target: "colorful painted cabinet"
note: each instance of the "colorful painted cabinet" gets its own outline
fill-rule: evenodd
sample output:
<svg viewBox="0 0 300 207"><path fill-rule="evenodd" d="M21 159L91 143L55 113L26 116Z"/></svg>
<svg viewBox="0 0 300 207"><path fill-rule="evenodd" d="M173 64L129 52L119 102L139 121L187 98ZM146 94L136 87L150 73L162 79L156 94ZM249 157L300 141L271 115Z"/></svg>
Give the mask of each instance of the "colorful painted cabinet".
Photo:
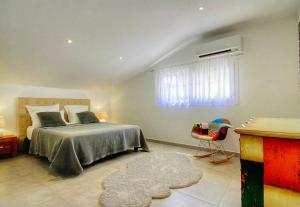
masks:
<svg viewBox="0 0 300 207"><path fill-rule="evenodd" d="M247 122L243 127L233 130L240 135L240 155L241 161L242 207L300 207L300 119L272 118L256 118Z"/></svg>

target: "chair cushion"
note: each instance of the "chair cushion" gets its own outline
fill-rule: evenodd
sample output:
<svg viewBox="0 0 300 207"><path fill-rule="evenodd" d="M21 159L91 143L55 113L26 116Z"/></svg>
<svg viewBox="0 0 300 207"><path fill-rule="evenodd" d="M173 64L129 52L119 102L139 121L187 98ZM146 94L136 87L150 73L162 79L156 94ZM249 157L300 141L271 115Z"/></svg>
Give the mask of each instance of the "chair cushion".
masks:
<svg viewBox="0 0 300 207"><path fill-rule="evenodd" d="M192 137L198 139L205 140L209 140L214 141L221 140L225 139L227 133L227 129L232 127L230 124L230 122L228 120L219 118L220 119L217 119L208 124L208 129L203 129L203 125L205 125L205 123L195 123L192 129Z"/></svg>
<svg viewBox="0 0 300 207"><path fill-rule="evenodd" d="M220 126L220 124L216 123L209 123L209 127L208 134L209 136L214 137L218 131Z"/></svg>
<svg viewBox="0 0 300 207"><path fill-rule="evenodd" d="M214 138L208 135L203 135L195 133L194 134L192 131L191 136L196 139L203 140L212 141L212 138Z"/></svg>

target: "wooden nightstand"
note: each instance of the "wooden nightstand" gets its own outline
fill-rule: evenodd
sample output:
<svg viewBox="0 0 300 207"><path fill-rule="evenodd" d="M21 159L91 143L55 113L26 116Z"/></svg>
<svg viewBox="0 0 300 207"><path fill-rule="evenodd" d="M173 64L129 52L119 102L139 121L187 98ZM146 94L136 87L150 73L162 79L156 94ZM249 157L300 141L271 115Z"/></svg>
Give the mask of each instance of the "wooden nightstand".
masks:
<svg viewBox="0 0 300 207"><path fill-rule="evenodd" d="M13 157L17 155L17 151L18 141L16 136L14 135L6 135L2 137L0 137L0 155L6 155L10 154Z"/></svg>

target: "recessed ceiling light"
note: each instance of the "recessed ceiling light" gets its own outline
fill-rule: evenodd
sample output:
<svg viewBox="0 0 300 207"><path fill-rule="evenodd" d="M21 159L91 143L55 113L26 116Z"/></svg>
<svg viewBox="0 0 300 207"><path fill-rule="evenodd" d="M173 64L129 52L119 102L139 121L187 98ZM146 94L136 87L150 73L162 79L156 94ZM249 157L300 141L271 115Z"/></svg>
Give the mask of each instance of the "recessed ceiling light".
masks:
<svg viewBox="0 0 300 207"><path fill-rule="evenodd" d="M203 11L204 9L204 7L199 7L199 11Z"/></svg>
<svg viewBox="0 0 300 207"><path fill-rule="evenodd" d="M119 57L120 60L123 60L123 57Z"/></svg>
<svg viewBox="0 0 300 207"><path fill-rule="evenodd" d="M71 39L67 39L67 43L70 44L74 43L73 42Z"/></svg>

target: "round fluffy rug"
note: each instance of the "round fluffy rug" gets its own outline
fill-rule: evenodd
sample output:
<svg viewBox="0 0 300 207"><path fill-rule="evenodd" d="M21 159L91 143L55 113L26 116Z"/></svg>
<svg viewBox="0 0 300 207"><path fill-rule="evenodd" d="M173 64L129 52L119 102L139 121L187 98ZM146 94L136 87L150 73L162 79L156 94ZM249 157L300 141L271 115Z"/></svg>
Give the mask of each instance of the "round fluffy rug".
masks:
<svg viewBox="0 0 300 207"><path fill-rule="evenodd" d="M163 198L168 197L171 193L170 189L181 188L190 186L198 182L202 176L201 170L195 167L189 157L183 154L177 153L152 153L138 157L127 164L127 168L113 173L104 180L103 185L105 189L103 193L100 196L99 202L104 207L146 207L150 206L152 198Z"/></svg>

